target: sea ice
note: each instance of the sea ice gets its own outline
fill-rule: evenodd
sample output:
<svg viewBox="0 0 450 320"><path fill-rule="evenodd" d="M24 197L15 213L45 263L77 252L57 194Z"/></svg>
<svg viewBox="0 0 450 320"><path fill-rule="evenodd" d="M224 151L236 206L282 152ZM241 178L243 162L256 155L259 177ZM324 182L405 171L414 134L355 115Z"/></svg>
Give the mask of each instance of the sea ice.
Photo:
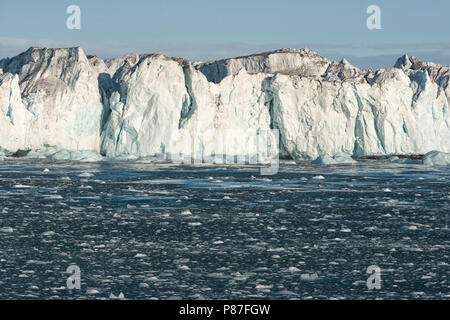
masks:
<svg viewBox="0 0 450 320"><path fill-rule="evenodd" d="M315 160L310 163L313 164L324 165L337 164L337 161L333 158L328 155L321 155Z"/></svg>
<svg viewBox="0 0 450 320"><path fill-rule="evenodd" d="M88 151L77 151L61 150L53 154L47 156L48 159L59 160L69 160L76 161L93 162L102 161L104 158L99 154L94 152Z"/></svg>
<svg viewBox="0 0 450 320"><path fill-rule="evenodd" d="M446 153L437 151L431 151L425 155L423 160L423 164L431 166L446 166L450 165L450 153Z"/></svg>
<svg viewBox="0 0 450 320"><path fill-rule="evenodd" d="M357 161L352 158L349 154L343 153L339 153L332 157L326 154L320 156L315 160L310 163L313 164L326 165L343 164L353 164L357 162Z"/></svg>
<svg viewBox="0 0 450 320"><path fill-rule="evenodd" d="M357 161L352 158L351 155L350 155L346 153L339 153L332 157L337 162L335 163L342 164L353 164L357 162Z"/></svg>

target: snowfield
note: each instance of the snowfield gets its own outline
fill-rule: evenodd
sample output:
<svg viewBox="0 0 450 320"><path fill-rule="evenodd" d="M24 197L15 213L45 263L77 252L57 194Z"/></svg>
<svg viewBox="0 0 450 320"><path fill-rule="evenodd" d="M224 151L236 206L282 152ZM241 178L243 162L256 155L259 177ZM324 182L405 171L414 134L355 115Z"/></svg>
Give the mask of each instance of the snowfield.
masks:
<svg viewBox="0 0 450 320"><path fill-rule="evenodd" d="M64 49L31 48L18 56L0 61L0 153L13 153L19 150L52 149L53 159L98 159L93 153L113 158L142 157L169 154L179 154L202 158L220 155L274 156L277 152L273 147L277 138L272 131L278 129L280 156L297 160L312 160L322 156L325 163L353 162L350 156L400 154L425 154L434 150L445 153L450 153L449 67L423 62L413 57L402 56L393 68L368 71L359 70L347 61L332 62L307 49L297 50L286 49L244 57L203 63L194 63L178 58L170 58L159 54L131 55L115 59L103 60L94 56L86 56L81 47ZM264 143L272 146L264 151L258 149L248 152L250 138L241 133L250 131L266 133ZM425 164L444 163L449 157L431 155L424 159ZM216 137L224 132L237 132L234 136L224 138L225 143L218 143ZM324 155L340 155L335 159Z"/></svg>

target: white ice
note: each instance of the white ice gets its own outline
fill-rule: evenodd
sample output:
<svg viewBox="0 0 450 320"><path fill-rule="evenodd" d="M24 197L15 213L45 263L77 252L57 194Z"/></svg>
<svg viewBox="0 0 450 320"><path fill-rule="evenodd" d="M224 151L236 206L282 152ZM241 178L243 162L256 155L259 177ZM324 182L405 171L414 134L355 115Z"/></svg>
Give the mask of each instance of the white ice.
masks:
<svg viewBox="0 0 450 320"><path fill-rule="evenodd" d="M276 137L270 130L279 130L281 155L295 159L315 159L321 155L335 155L342 153L353 156L397 154L424 154L431 151L450 152L449 67L423 62L413 57L402 56L393 68L370 71L359 70L346 61L332 62L309 50L282 50L233 59L194 64L188 61L156 54L139 56L135 54L105 61L96 57L87 57L80 47L65 49L31 48L18 56L0 61L0 150L11 152L19 150L54 149L54 159L84 159L87 151L113 158L136 158L172 154L180 154L202 159L223 153L228 156L273 156ZM241 134L249 129L259 132L269 132L262 144L270 146L267 150L248 150L253 138ZM333 159L338 163L352 163L350 156L338 156ZM225 131L236 133L218 140ZM91 154L88 159L101 159Z"/></svg>

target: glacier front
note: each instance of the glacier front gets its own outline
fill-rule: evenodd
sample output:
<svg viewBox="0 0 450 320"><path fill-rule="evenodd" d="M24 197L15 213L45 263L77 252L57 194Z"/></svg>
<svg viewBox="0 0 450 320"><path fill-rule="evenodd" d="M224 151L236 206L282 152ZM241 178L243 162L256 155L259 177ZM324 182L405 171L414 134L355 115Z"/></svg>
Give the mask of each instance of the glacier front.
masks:
<svg viewBox="0 0 450 320"><path fill-rule="evenodd" d="M421 61L414 57L402 56L391 69L361 70L351 65L348 61L332 62L307 49L298 50L286 49L249 56L195 64L180 58L171 58L160 54L130 55L118 58L103 60L95 56L87 56L81 47L64 49L31 48L15 58L0 60L0 153L7 154L22 150L52 149L65 151L57 155L70 155L79 152L95 152L111 158L141 157L179 154L202 159L216 155L236 156L261 154L261 150L248 150L256 134L266 133L264 142L269 146L266 156L276 155L277 136L274 131L279 133L280 155L285 158L312 160L324 155L348 154L353 156L397 154L424 154L434 150L450 153L449 67Z"/></svg>

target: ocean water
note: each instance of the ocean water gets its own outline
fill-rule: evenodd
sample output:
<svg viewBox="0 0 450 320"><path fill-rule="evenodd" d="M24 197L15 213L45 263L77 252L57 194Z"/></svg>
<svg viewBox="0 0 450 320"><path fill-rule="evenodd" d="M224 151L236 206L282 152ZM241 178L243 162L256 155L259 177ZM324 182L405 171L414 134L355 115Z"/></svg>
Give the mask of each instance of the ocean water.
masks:
<svg viewBox="0 0 450 320"><path fill-rule="evenodd" d="M420 165L403 165L380 161L367 161L352 165L330 166L313 166L306 163L281 162L279 175L261 177L257 166L219 165L180 166L162 163L116 162L90 163L38 160L8 160L0 163L0 299L107 299L122 292L127 299L444 299L450 298L449 255L450 171L448 167L427 167ZM75 265L80 269L80 289L67 289L67 267ZM367 270L371 265L380 268L380 289L369 290Z"/></svg>

